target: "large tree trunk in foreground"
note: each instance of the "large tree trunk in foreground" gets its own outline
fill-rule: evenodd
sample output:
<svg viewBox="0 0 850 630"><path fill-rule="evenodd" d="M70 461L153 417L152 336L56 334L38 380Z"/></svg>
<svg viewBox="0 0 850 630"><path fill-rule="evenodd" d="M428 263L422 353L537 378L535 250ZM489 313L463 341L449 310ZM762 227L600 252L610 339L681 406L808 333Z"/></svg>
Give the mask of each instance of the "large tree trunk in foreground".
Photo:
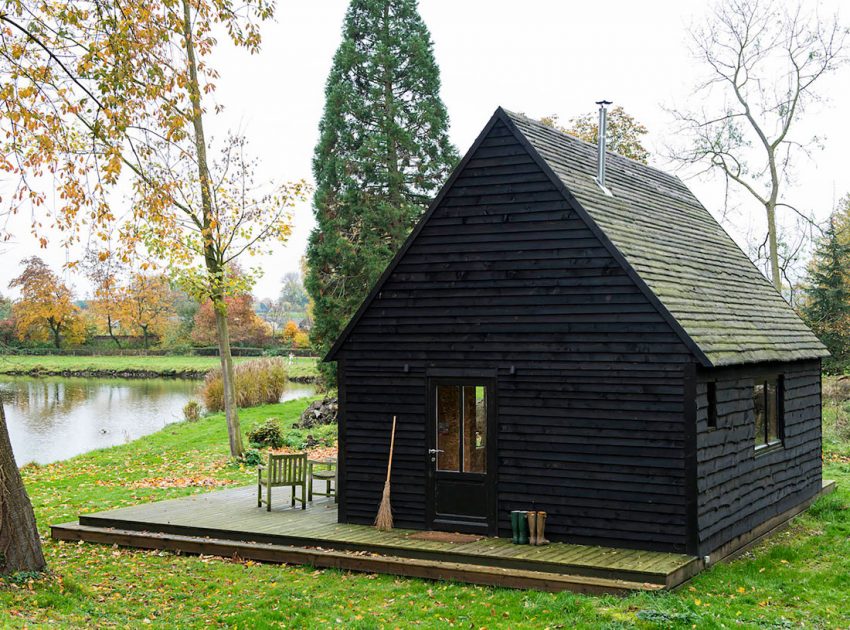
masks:
<svg viewBox="0 0 850 630"><path fill-rule="evenodd" d="M219 348L220 361L222 372L223 395L231 454L234 457L241 457L243 453L243 444L236 402L236 395L235 378L231 351L227 318L226 305L221 297L221 302L213 304L215 315Z"/></svg>
<svg viewBox="0 0 850 630"><path fill-rule="evenodd" d="M33 510L13 455L3 407L0 402L0 576L21 571L43 571L46 567Z"/></svg>

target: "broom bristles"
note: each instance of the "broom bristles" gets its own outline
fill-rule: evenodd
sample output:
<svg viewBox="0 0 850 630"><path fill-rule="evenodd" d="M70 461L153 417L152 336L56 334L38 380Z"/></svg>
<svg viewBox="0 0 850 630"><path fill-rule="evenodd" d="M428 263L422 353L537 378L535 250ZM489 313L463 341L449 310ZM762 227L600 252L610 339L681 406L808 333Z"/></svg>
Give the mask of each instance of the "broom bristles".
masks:
<svg viewBox="0 0 850 630"><path fill-rule="evenodd" d="M390 483L389 480L385 482L382 498L375 521L376 528L381 531L390 531L393 527L393 520L390 499Z"/></svg>

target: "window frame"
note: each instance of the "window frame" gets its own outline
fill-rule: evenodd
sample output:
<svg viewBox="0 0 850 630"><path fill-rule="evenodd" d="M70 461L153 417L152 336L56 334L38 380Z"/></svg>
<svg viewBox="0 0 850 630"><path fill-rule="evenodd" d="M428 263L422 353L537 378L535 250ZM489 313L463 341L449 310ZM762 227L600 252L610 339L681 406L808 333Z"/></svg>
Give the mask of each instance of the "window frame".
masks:
<svg viewBox="0 0 850 630"><path fill-rule="evenodd" d="M783 448L785 439L784 396L785 391L784 382L784 375L780 373L774 373L759 376L753 379L753 393L751 397L753 404L754 446L754 452L758 454L778 449ZM762 387L764 418L764 428L763 443L758 442L759 438L755 430L758 425L755 414L755 389L758 385ZM775 436L771 440L771 425L769 412L771 408L775 409ZM774 390L774 398L773 405L771 405L769 395L772 386Z"/></svg>
<svg viewBox="0 0 850 630"><path fill-rule="evenodd" d="M489 468L493 466L491 459L488 445L492 437L490 426L493 406L491 401L493 386L490 379L435 379L432 385L434 411L435 415L433 436L435 452L434 472L439 473L448 473L458 475L479 475L486 476ZM440 408L439 393L441 387L458 388L459 415L458 420L457 469L441 468L440 458L440 431L439 412ZM473 439L470 445L465 444L467 418L465 402L466 389L473 389L473 396L477 399L478 390L482 389L484 403L483 408L485 422L482 446L477 446L475 436L480 418L476 415L473 420ZM466 456L469 445L473 451L484 451L483 470L466 470Z"/></svg>
<svg viewBox="0 0 850 630"><path fill-rule="evenodd" d="M707 426L709 430L717 429L718 425L717 398L717 383L716 379L711 381L706 381L706 400L707 404L706 419Z"/></svg>

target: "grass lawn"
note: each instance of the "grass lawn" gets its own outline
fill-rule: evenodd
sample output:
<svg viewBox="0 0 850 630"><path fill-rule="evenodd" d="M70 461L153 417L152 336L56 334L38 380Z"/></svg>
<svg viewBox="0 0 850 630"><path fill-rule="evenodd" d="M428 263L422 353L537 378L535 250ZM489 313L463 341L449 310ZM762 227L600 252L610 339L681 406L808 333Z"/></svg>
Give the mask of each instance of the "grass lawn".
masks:
<svg viewBox="0 0 850 630"><path fill-rule="evenodd" d="M44 374L59 374L70 371L151 371L166 376L190 371L194 372L207 371L219 366L219 357L191 356L36 356L0 355L0 373L40 372ZM312 357L295 357L288 373L292 377L317 376L316 359ZM236 363L251 359L246 357L235 357Z"/></svg>
<svg viewBox="0 0 850 630"><path fill-rule="evenodd" d="M138 441L43 467L27 467L23 473L36 510L52 575L38 581L0 586L0 625L15 627L52 624L58 627L242 627L447 628L641 628L788 627L847 628L850 623L850 444L840 427L825 457L825 477L838 480L838 491L818 502L787 529L733 563L713 567L676 592L634 595L624 598L526 592L362 574L130 550L90 544L61 544L47 538L49 524L77 519L77 514L201 492L220 484L251 484L255 472L229 465L224 419L218 414L193 424L179 423ZM291 425L308 401L302 400L241 411L245 429L273 415ZM850 410L850 403L832 404L824 416L832 423ZM176 487L191 483L201 487Z"/></svg>

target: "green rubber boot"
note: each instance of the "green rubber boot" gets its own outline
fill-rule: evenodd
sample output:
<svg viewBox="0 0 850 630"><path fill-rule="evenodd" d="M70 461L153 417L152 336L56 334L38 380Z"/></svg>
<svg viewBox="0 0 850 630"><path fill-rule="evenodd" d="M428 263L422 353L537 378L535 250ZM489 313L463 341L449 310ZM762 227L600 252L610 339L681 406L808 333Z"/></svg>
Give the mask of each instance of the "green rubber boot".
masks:
<svg viewBox="0 0 850 630"><path fill-rule="evenodd" d="M527 516L527 512L523 511L519 513L518 534L518 544L529 544L529 535Z"/></svg>
<svg viewBox="0 0 850 630"><path fill-rule="evenodd" d="M512 544L519 544L519 520L521 513L516 510L511 511Z"/></svg>

